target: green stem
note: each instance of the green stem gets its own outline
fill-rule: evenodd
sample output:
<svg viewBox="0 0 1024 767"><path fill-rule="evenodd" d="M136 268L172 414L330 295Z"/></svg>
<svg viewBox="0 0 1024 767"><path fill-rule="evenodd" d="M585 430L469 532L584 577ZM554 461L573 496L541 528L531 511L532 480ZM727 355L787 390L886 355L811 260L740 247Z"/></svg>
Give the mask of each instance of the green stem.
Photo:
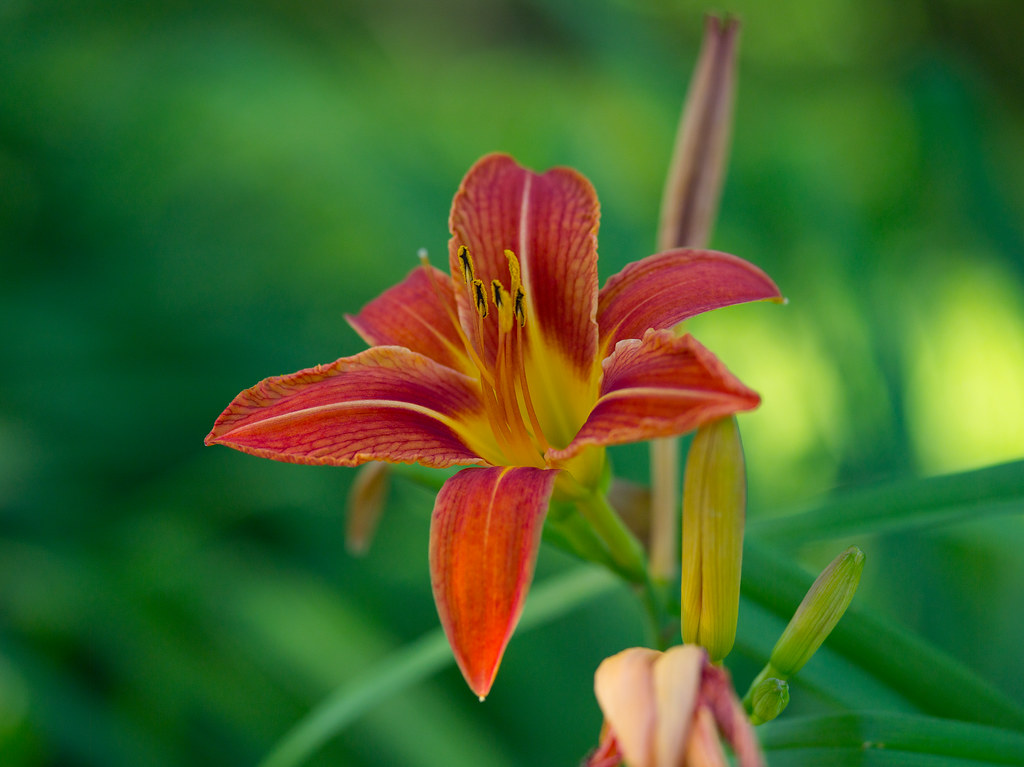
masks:
<svg viewBox="0 0 1024 767"><path fill-rule="evenodd" d="M675 437L650 440L651 477L651 510L649 539L651 576L658 581L672 582L679 566L679 529L678 522L680 510L679 440Z"/></svg>
<svg viewBox="0 0 1024 767"><path fill-rule="evenodd" d="M646 556L643 547L610 505L602 492L584 492L572 498L584 519L588 522L607 547L612 558L618 567L634 583L643 584L648 580Z"/></svg>
<svg viewBox="0 0 1024 767"><path fill-rule="evenodd" d="M546 541L560 547L583 560L599 564L630 581L630 575L623 571L612 557L603 540L598 537L593 528L579 513L573 504L552 501L544 526L544 536Z"/></svg>
<svg viewBox="0 0 1024 767"><path fill-rule="evenodd" d="M665 622L665 600L650 576L645 552L642 545L611 506L604 494L598 491L586 491L580 488L581 492L572 498L582 516L606 546L616 571L639 588L649 621L650 644L657 647L663 646L662 628Z"/></svg>

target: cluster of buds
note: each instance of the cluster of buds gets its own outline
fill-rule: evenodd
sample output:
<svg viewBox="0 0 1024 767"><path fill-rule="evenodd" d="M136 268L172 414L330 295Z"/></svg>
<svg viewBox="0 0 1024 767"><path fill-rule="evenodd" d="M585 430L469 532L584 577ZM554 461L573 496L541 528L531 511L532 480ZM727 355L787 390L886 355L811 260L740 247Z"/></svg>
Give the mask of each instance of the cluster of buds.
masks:
<svg viewBox="0 0 1024 767"><path fill-rule="evenodd" d="M681 629L685 644L663 652L633 647L602 662L595 676L595 693L605 718L600 747L591 756L587 767L612 767L624 762L631 767L678 767L689 764L727 765L722 738L732 747L739 767L754 767L765 764L751 727L774 719L787 707L790 694L787 680L804 666L831 633L853 599L864 565L864 554L854 545L843 552L818 576L773 649L768 662L740 702L720 661L730 652L735 638L739 601L746 488L743 454L735 418L726 418L701 428L694 438L688 458L683 495L683 517Z"/></svg>
<svg viewBox="0 0 1024 767"><path fill-rule="evenodd" d="M605 719L599 746L589 757L586 767L681 767L689 764L728 765L722 742L729 743L739 767L759 767L764 761L752 727L775 718L787 707L790 694L787 680L811 658L845 612L857 587L865 557L853 546L838 556L817 579L776 644L767 663L741 702L721 662L733 648L737 629L746 502L745 463L737 420L732 415L700 426L691 442L683 481L680 615L683 644L663 652L633 647L603 661L595 675L595 694ZM700 59L684 110L663 203L660 246L704 245L712 224L723 177L734 89L737 21L708 18ZM652 445L651 574L666 581L674 568L675 522L678 506L675 441L661 440Z"/></svg>

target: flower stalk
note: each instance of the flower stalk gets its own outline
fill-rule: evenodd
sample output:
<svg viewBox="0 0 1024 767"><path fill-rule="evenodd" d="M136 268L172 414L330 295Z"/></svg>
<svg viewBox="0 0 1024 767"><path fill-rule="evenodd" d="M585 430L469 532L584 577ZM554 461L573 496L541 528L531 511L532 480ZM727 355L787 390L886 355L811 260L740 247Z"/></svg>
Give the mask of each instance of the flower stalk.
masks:
<svg viewBox="0 0 1024 767"><path fill-rule="evenodd" d="M704 247L709 240L716 214L726 167L735 90L739 21L708 16L697 66L685 101L663 194L657 243L660 250L678 247ZM650 448L652 489L652 506L650 540L651 576L657 580L671 581L677 566L677 524L679 500L678 438L672 437L652 440Z"/></svg>
<svg viewBox="0 0 1024 767"><path fill-rule="evenodd" d="M573 499L581 515L590 525L607 547L610 555L620 572L634 583L643 584L647 577L647 562L643 547L608 502L606 496L599 491L591 491L580 494Z"/></svg>

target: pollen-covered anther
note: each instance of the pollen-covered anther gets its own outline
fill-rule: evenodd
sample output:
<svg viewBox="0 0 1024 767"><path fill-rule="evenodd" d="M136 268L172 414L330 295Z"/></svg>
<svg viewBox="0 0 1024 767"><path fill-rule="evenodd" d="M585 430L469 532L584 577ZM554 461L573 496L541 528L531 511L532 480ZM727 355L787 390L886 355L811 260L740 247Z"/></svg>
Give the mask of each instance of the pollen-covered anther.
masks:
<svg viewBox="0 0 1024 767"><path fill-rule="evenodd" d="M525 306L525 293L520 286L515 290L515 294L513 304L513 313L517 319L520 327L524 327L526 321L524 304Z"/></svg>
<svg viewBox="0 0 1024 767"><path fill-rule="evenodd" d="M467 247L463 245L459 247L457 254L461 267L464 281L467 286L473 284L475 280L475 270L472 257Z"/></svg>
<svg viewBox="0 0 1024 767"><path fill-rule="evenodd" d="M503 251L507 261L510 274L510 293L515 294L519 289L521 285L521 268L518 259L512 250L506 249Z"/></svg>
<svg viewBox="0 0 1024 767"><path fill-rule="evenodd" d="M488 317L488 303L483 281L478 279L472 279L473 296L477 312L482 319Z"/></svg>
<svg viewBox="0 0 1024 767"><path fill-rule="evenodd" d="M509 292L506 290L499 280L496 279L492 281L492 299L498 314L499 330L503 333L510 331L513 325L513 306Z"/></svg>

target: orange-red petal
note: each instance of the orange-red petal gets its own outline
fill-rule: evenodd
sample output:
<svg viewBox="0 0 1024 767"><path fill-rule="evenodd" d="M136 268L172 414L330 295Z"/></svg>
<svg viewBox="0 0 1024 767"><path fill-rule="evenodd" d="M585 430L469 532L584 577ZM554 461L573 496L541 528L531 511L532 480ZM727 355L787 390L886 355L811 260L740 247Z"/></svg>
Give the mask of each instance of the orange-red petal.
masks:
<svg viewBox="0 0 1024 767"><path fill-rule="evenodd" d="M453 323L456 307L451 276L431 266L421 266L413 270L403 281L389 289L368 304L356 316L346 315L348 322L370 346L392 345L401 346L424 355L442 364L467 374L476 373L465 353L464 346Z"/></svg>
<svg viewBox="0 0 1024 767"><path fill-rule="evenodd" d="M473 380L426 357L396 346L371 348L355 356L285 376L268 378L238 395L216 421L205 444L223 444L253 455L294 463L352 466L375 460L394 462L417 462L430 467L483 464L480 452L490 434L477 384Z"/></svg>
<svg viewBox="0 0 1024 767"><path fill-rule="evenodd" d="M600 348L605 352L613 349L618 341L630 338L641 338L646 330L669 328L688 318L706 311L735 304L759 300L783 300L778 288L763 271L743 259L722 252L694 249L676 249L657 254L633 263L608 280L600 292L597 317L600 329Z"/></svg>
<svg viewBox="0 0 1024 767"><path fill-rule="evenodd" d="M527 323L532 341L540 339L553 347L582 374L588 374L597 350L596 306L598 285L596 241L600 208L595 191L587 179L573 169L559 167L539 175L518 165L512 157L493 153L479 160L467 173L453 201L450 217L450 258L453 275L462 274L457 255L459 246L465 245L472 255L477 277L489 286L494 278L509 288L510 274L504 250L512 250L520 261L526 298ZM472 338L477 325L476 312L466 292L462 290L458 295L463 324ZM490 323L484 358L493 360L496 323Z"/></svg>
<svg viewBox="0 0 1024 767"><path fill-rule="evenodd" d="M608 445L639 441L685 433L706 422L734 413L752 409L760 403L759 396L743 384L710 352L689 335L677 337L669 330L648 330L642 340L630 339L620 342L603 364L604 372L600 396L591 414L570 445L563 450L549 450L548 458L557 461L572 457L588 445Z"/></svg>
<svg viewBox="0 0 1024 767"><path fill-rule="evenodd" d="M482 698L488 694L506 646L519 619L532 578L544 520L557 471L531 468L498 467L465 469L446 481L437 497L432 518L430 536L430 567L434 596L440 619L458 664L470 688Z"/></svg>

